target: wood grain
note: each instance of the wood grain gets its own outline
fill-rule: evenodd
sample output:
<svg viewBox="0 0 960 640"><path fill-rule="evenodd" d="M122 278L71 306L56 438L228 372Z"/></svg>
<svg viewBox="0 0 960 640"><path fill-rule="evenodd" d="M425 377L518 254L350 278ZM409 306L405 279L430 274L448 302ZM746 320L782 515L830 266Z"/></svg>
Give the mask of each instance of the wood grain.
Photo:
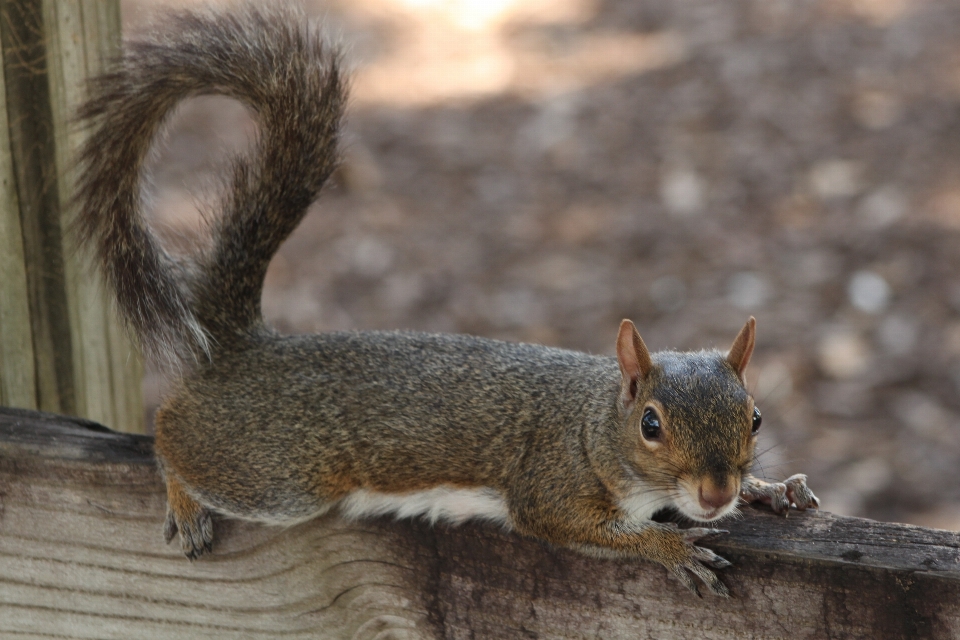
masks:
<svg viewBox="0 0 960 640"><path fill-rule="evenodd" d="M0 637L139 638L848 638L960 638L960 534L816 513L794 514L786 519L748 508L742 519L723 525L731 531L710 545L735 563L721 575L736 597L695 599L658 567L644 562L619 562L587 558L481 525L432 528L418 522L375 521L349 524L332 515L287 529L217 519L214 554L191 564L162 542L160 530L165 506L161 481L153 465L149 437L113 433L96 425L30 412L4 410L0 420Z"/></svg>
<svg viewBox="0 0 960 640"><path fill-rule="evenodd" d="M142 366L139 353L122 327L101 279L71 234L73 213L72 202L75 191L75 156L89 134L74 121L74 115L86 96L86 80L103 71L108 61L118 55L120 50L120 26L119 3L115 0L43 0L43 7L54 140L57 186L66 233L63 241L65 289L69 316L77 414L124 430L142 433L144 429L141 386Z"/></svg>
<svg viewBox="0 0 960 640"><path fill-rule="evenodd" d="M28 408L36 408L37 397L35 383L34 358L22 230L20 222L20 211L12 153L4 74L0 74L0 404Z"/></svg>
<svg viewBox="0 0 960 640"><path fill-rule="evenodd" d="M3 131L0 137L0 179L3 185L0 219L0 403L80 415L128 430L143 432L140 358L121 326L102 285L69 234L74 189L73 158L87 134L73 122L73 115L84 98L86 79L102 70L107 60L119 51L120 31L118 0L0 0L0 36L3 46Z"/></svg>
<svg viewBox="0 0 960 640"><path fill-rule="evenodd" d="M24 259L35 374L36 406L43 410L76 413L74 389L71 339L64 282L60 204L56 188L55 148L47 71L47 54L44 39L45 31L40 0L0 0L0 37L2 48L8 132L23 243L22 250Z"/></svg>

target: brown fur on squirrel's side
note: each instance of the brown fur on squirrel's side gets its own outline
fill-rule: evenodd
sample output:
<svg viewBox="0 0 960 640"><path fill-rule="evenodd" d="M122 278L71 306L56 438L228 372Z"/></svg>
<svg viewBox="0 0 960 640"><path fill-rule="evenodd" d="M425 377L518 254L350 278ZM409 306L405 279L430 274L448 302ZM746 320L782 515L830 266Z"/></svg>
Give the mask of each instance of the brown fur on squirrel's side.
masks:
<svg viewBox="0 0 960 640"><path fill-rule="evenodd" d="M345 96L336 56L328 53L300 15L287 8L263 10L244 5L229 10L172 13L150 36L128 44L120 66L94 83L94 95L81 114L95 130L81 158L80 225L83 238L94 247L121 309L146 349L188 365L157 413L156 450L168 489L167 540L179 534L184 553L192 559L212 549L212 513L288 525L337 507L348 517L389 513L454 521L484 517L524 534L593 554L642 557L662 563L695 592L698 579L716 594L727 591L709 567L724 567L727 561L692 542L717 531L703 528L682 529L650 519L663 507L707 523L734 512L738 498L768 502L778 512L817 505L802 476L771 484L749 476L760 418L742 380L754 346L755 326L751 317L728 351L649 353L630 321L620 324L616 358L468 336L399 332L346 332L280 337L261 321L259 301L266 265L284 238L293 230L337 163L336 143ZM219 217L213 225L213 247L187 267L166 256L139 211L139 182L144 155L169 111L184 97L214 92L233 97L250 106L260 119L261 135L252 156L235 160Z"/></svg>

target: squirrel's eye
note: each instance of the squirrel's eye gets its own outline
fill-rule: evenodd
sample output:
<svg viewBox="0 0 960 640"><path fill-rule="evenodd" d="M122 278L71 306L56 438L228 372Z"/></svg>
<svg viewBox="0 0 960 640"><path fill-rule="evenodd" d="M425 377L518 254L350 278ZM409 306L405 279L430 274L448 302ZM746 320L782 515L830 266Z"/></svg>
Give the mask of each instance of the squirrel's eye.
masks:
<svg viewBox="0 0 960 640"><path fill-rule="evenodd" d="M655 411L650 408L646 408L641 419L641 432L645 440L656 440L660 438L661 430L660 421Z"/></svg>
<svg viewBox="0 0 960 640"><path fill-rule="evenodd" d="M759 409L755 407L753 412L752 423L752 433L753 435L757 434L760 428L762 421L762 417Z"/></svg>

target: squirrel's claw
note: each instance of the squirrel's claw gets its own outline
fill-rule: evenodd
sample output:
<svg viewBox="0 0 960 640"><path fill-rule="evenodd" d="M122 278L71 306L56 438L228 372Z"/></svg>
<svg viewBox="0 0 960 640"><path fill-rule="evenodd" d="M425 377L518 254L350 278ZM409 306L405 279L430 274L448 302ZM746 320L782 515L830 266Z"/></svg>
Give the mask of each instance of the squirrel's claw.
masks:
<svg viewBox="0 0 960 640"><path fill-rule="evenodd" d="M671 570L674 576L690 591L695 595L702 598L702 596L695 581L687 571L687 565L678 565Z"/></svg>
<svg viewBox="0 0 960 640"><path fill-rule="evenodd" d="M188 495L180 481L172 477L167 477L168 510L163 530L164 538L168 544L178 532L182 550L187 559L193 560L212 550L213 526L211 512Z"/></svg>
<svg viewBox="0 0 960 640"><path fill-rule="evenodd" d="M693 555L695 559L702 563L717 569L722 569L732 566L732 563L707 548L693 546Z"/></svg>
<svg viewBox="0 0 960 640"><path fill-rule="evenodd" d="M681 529L677 528L686 543L692 543L704 538L728 533L730 531L710 528L692 527L691 528Z"/></svg>
<svg viewBox="0 0 960 640"><path fill-rule="evenodd" d="M165 540L168 544L179 531L181 548L186 557L190 560L195 560L205 553L209 553L212 549L213 533L213 525L210 511L202 509L189 520L178 520L172 510L168 510L163 532Z"/></svg>
<svg viewBox="0 0 960 640"><path fill-rule="evenodd" d="M795 474L784 481L787 499L794 504L797 509L802 510L809 508L819 508L819 500L813 493L806 484L807 476L803 474Z"/></svg>
<svg viewBox="0 0 960 640"><path fill-rule="evenodd" d="M701 594L694 577L700 580L712 594L722 597L730 597L728 589L710 568L722 569L733 565L729 562L709 549L692 544L700 539L727 533L728 531L710 528L695 527L684 529L680 529L672 527L680 536L688 552L686 559L671 567L671 572L691 591L700 598Z"/></svg>
<svg viewBox="0 0 960 640"><path fill-rule="evenodd" d="M163 529L163 536L166 543L169 544L177 533L178 529L174 515L171 509L168 508L167 511Z"/></svg>
<svg viewBox="0 0 960 640"><path fill-rule="evenodd" d="M819 508L819 501L806 484L807 476L803 474L795 474L783 482L770 483L750 476L744 478L740 496L746 503L759 502L770 505L771 509L778 514L786 515L792 506L799 510L805 510L809 508Z"/></svg>
<svg viewBox="0 0 960 640"><path fill-rule="evenodd" d="M698 563L694 563L692 566L688 566L687 569L704 582L704 583L713 595L727 598L731 597L729 591L714 572Z"/></svg>
<svg viewBox="0 0 960 640"><path fill-rule="evenodd" d="M730 563L709 551L705 549L694 547L694 552L689 560L673 568L672 573L691 591L698 597L702 597L696 582L691 574L703 582L711 593L717 596L729 598L730 594L727 588L713 571L701 564L702 560L697 557L701 552L706 552L729 567Z"/></svg>

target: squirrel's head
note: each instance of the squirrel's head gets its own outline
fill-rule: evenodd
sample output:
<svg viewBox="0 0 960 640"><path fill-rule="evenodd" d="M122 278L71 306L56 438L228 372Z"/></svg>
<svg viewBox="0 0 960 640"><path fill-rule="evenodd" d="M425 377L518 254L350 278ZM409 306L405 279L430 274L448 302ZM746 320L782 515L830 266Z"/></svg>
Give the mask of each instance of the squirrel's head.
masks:
<svg viewBox="0 0 960 640"><path fill-rule="evenodd" d="M732 512L737 506L742 479L751 467L761 416L744 384L744 372L752 354L755 341L755 319L751 316L728 351L673 352L667 351L650 354L632 322L625 319L621 324L617 344L617 355L622 377L620 400L628 454L626 462L634 473L652 487L665 493L683 515L698 521L712 521Z"/></svg>

